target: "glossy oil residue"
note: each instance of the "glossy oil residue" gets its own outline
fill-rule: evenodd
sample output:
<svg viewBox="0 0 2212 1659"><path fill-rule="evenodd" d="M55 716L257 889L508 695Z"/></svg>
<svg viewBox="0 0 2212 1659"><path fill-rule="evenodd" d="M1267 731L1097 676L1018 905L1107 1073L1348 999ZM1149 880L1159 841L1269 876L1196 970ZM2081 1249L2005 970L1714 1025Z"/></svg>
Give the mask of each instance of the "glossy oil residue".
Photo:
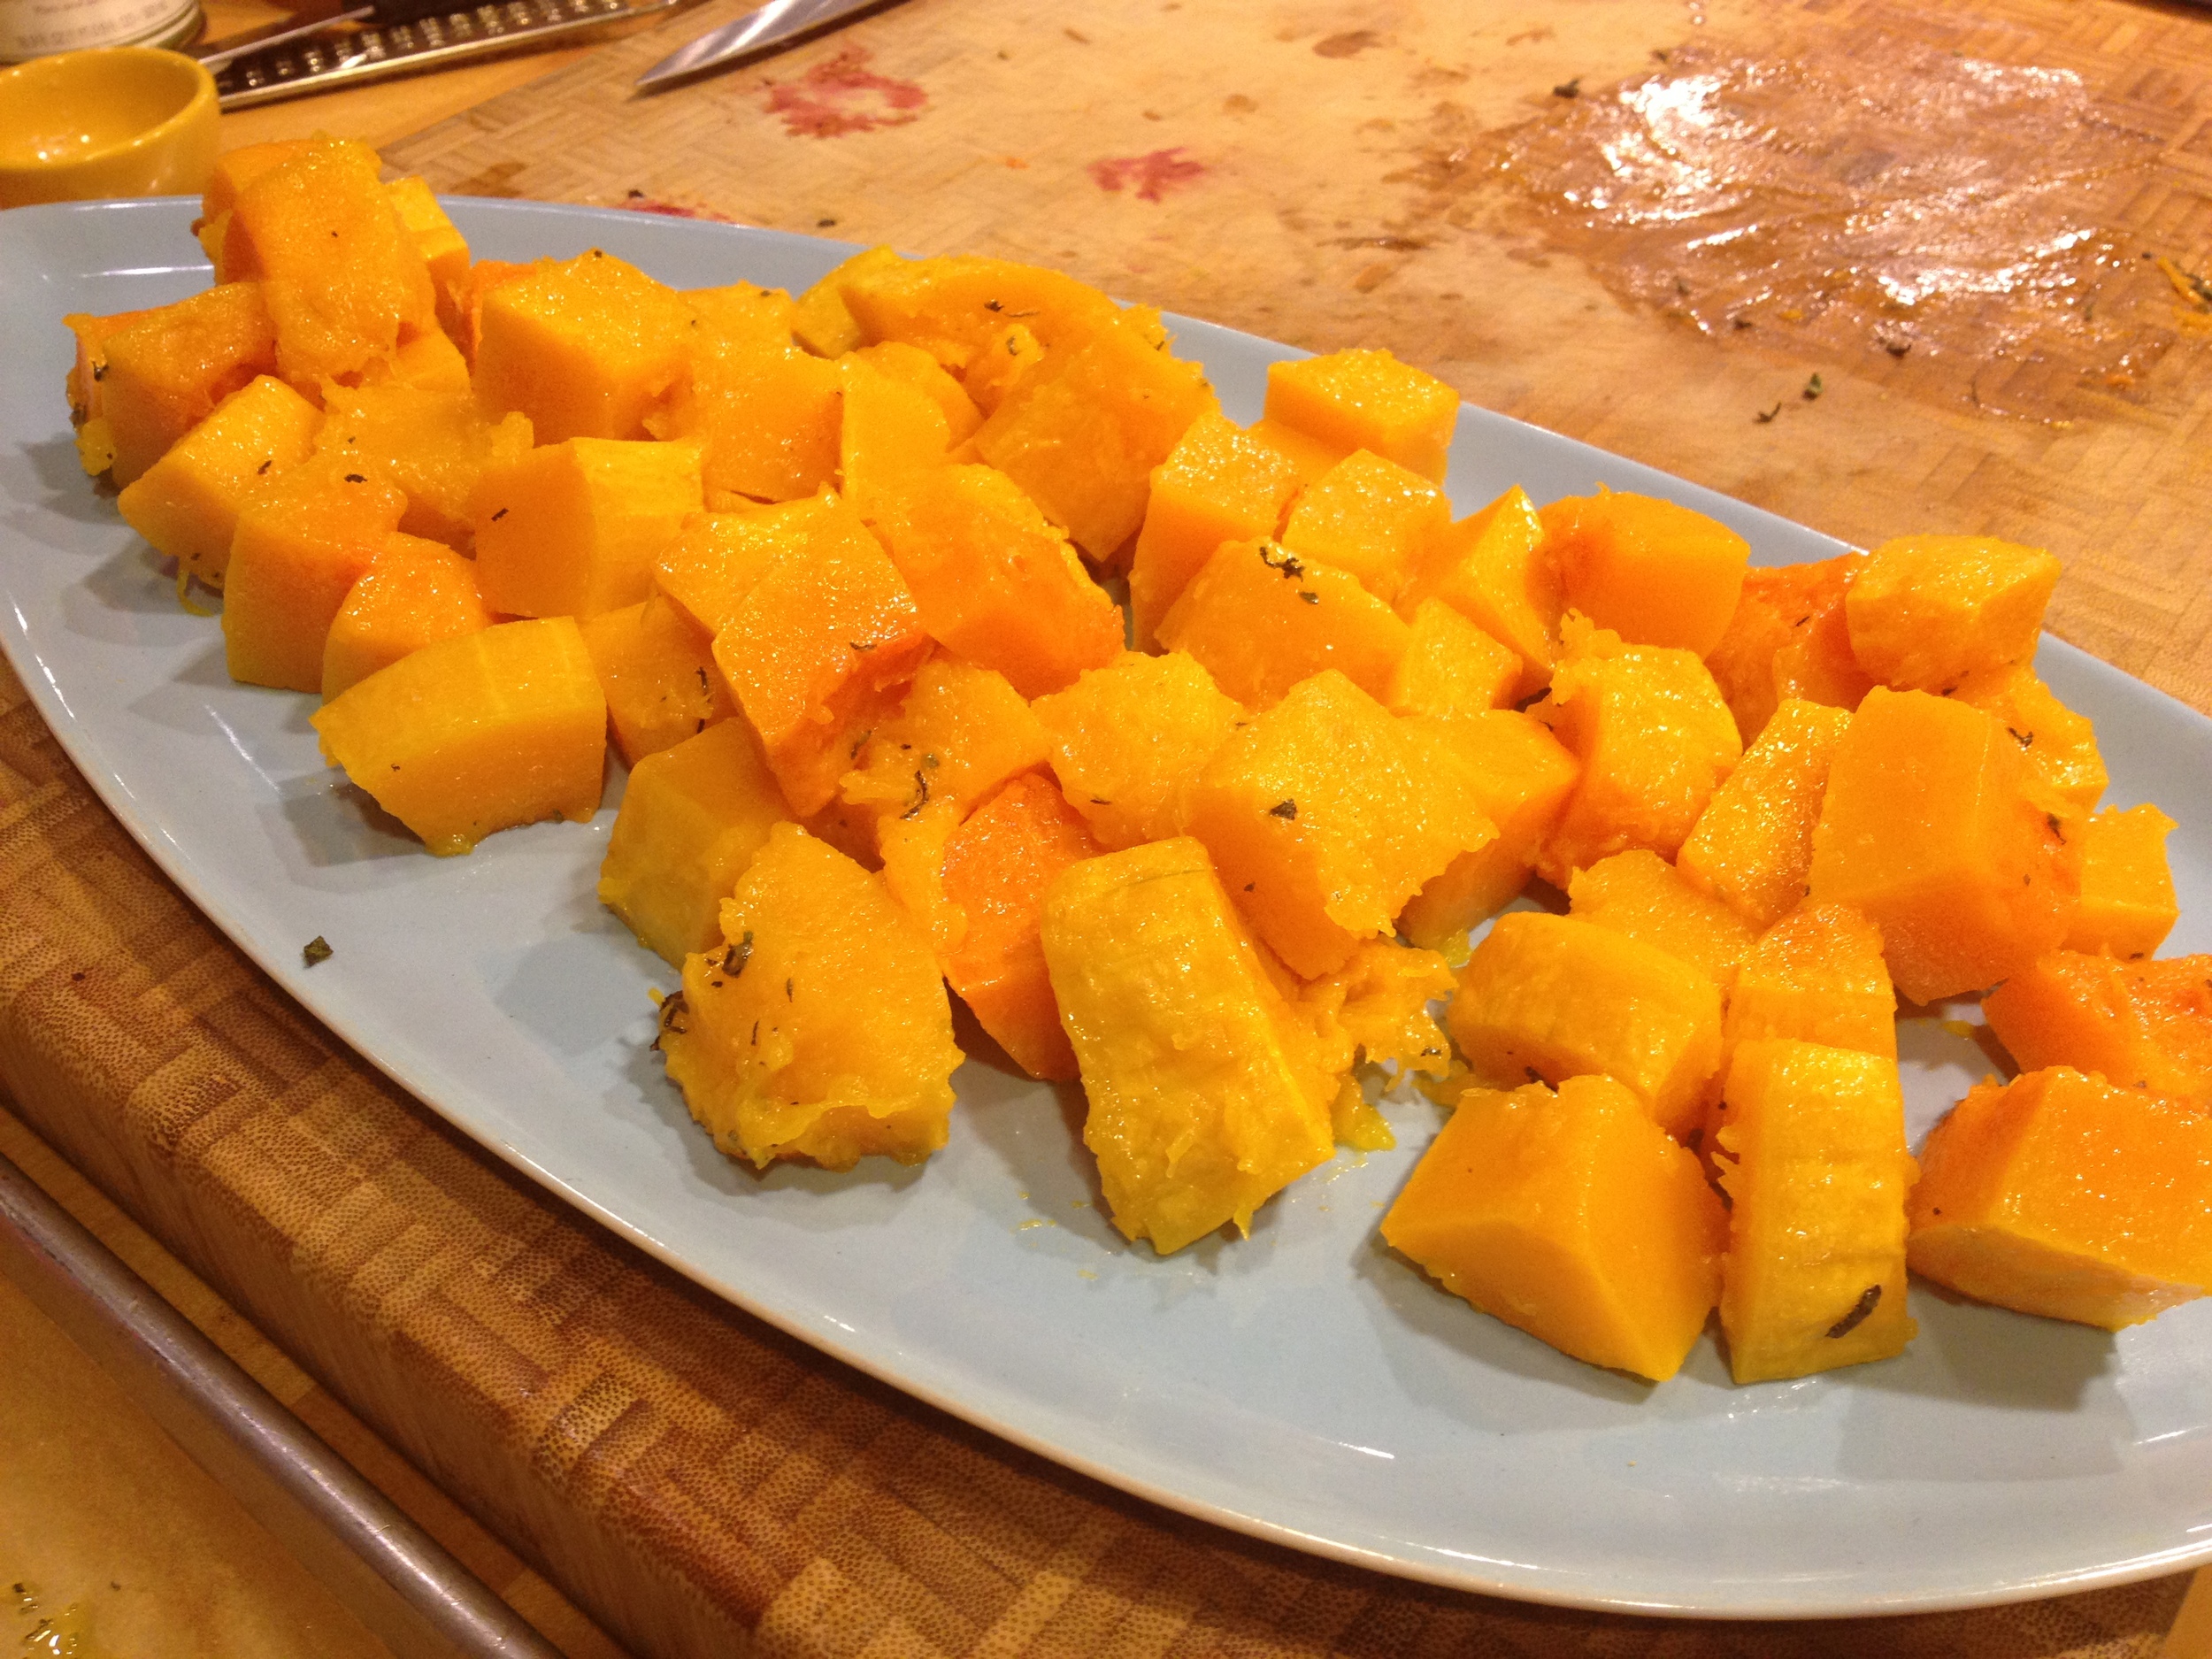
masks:
<svg viewBox="0 0 2212 1659"><path fill-rule="evenodd" d="M769 84L767 111L780 117L790 135L827 138L912 123L927 102L926 91L915 82L882 74L868 67L871 55L865 48L850 44L833 56L812 65L795 81Z"/></svg>
<svg viewBox="0 0 2212 1659"><path fill-rule="evenodd" d="M2108 119L2073 72L1987 61L1915 40L1875 35L1757 57L1704 46L1677 49L1662 70L1603 92L1583 91L1555 113L1497 134L1488 165L1553 246L1583 257L1617 293L1677 316L1717 337L1750 329L1781 331L1824 353L1907 360L1987 403L1985 366L2035 362L2119 386L2171 336L2145 325L2135 300L2164 280L2114 226L2160 155L2157 142Z"/></svg>
<svg viewBox="0 0 2212 1659"><path fill-rule="evenodd" d="M8 1599L17 1626L18 1642L10 1654L48 1659L104 1659L103 1654L92 1645L89 1612L75 1602L56 1612L45 1607L37 1586L22 1581L12 1582Z"/></svg>

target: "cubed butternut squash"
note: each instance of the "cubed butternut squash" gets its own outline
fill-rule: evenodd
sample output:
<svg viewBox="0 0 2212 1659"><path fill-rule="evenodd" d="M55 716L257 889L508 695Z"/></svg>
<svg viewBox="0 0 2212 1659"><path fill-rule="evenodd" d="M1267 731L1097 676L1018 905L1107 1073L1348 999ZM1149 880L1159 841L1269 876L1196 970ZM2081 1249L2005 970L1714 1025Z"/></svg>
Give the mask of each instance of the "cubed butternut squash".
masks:
<svg viewBox="0 0 2212 1659"><path fill-rule="evenodd" d="M1782 703L1709 802L1680 849L1676 866L1690 883L1734 908L1756 927L1768 927L1801 903L1809 890L1814 837L1827 786L1829 767L1851 717L1843 710L1792 697Z"/></svg>
<svg viewBox="0 0 2212 1659"><path fill-rule="evenodd" d="M1748 569L1736 608L1720 642L1706 657L1707 664L1735 716L1745 745L1753 744L1781 703L1793 698L1848 710L1855 709L1874 683L1852 654L1846 609L1847 595L1866 556L1850 553L1821 562Z"/></svg>
<svg viewBox="0 0 2212 1659"><path fill-rule="evenodd" d="M1291 461L1214 409L1194 419L1166 459L1155 469L1129 574L1130 606L1135 638L1141 646L1150 646L1170 606L1223 542L1266 541L1276 536L1301 480Z"/></svg>
<svg viewBox="0 0 2212 1659"><path fill-rule="evenodd" d="M325 638L320 692L326 703L367 676L435 641L484 629L495 620L479 594L474 565L442 544L400 533L388 536L347 594Z"/></svg>
<svg viewBox="0 0 2212 1659"><path fill-rule="evenodd" d="M1449 525L1449 503L1434 483L1417 472L1363 449L1356 450L1301 491L1292 505L1282 528L1281 542L1302 558L1348 572L1386 604L1394 602L1428 546Z"/></svg>
<svg viewBox="0 0 2212 1659"><path fill-rule="evenodd" d="M488 410L526 415L542 444L558 444L573 438L627 441L647 437L646 419L666 397L680 372L692 315L673 290L616 257L595 248L566 261L543 261L481 292L472 366L478 396Z"/></svg>
<svg viewBox="0 0 2212 1659"><path fill-rule="evenodd" d="M1102 855L1069 865L1044 894L1040 939L1063 1023L1079 1063L1088 1107L1083 1139L1094 1156L1113 1223L1130 1240L1148 1239L1156 1253L1169 1255L1229 1224L1248 1233L1256 1209L1334 1151L1328 1102L1335 1086L1314 1063L1314 1038L1276 989L1201 842L1183 837Z"/></svg>
<svg viewBox="0 0 2212 1659"><path fill-rule="evenodd" d="M508 615L588 617L641 603L649 591L655 562L677 537L689 516L703 511L700 448L694 443L575 437L487 461L474 494L474 540L481 588L487 603Z"/></svg>
<svg viewBox="0 0 2212 1659"><path fill-rule="evenodd" d="M227 397L122 490L117 505L123 517L157 552L178 560L180 572L215 589L221 587L239 513L255 490L308 457L323 416L283 381L265 374Z"/></svg>
<svg viewBox="0 0 2212 1659"><path fill-rule="evenodd" d="M681 742L736 713L734 700L712 657L712 635L666 596L656 593L637 604L580 618L580 626L607 702L612 733L626 764L634 766L645 757Z"/></svg>
<svg viewBox="0 0 2212 1659"><path fill-rule="evenodd" d="M1970 674L2032 659L2041 628L2043 614L2061 572L2058 560L2047 552L1990 537L1917 535L1897 538L1873 550L1852 582L1845 606L1854 655L1870 677L1891 688L1947 693Z"/></svg>
<svg viewBox="0 0 2212 1659"><path fill-rule="evenodd" d="M2062 945L2065 949L2134 958L2154 955L2178 918L2178 905L2165 849L2166 839L2177 824L2154 806L2146 803L2124 810L2105 808L2073 826L2081 838L2080 898Z"/></svg>
<svg viewBox="0 0 2212 1659"><path fill-rule="evenodd" d="M1750 550L1745 538L1710 518L1671 502L1632 493L1602 491L1594 496L1563 498L1542 509L1548 557L1559 572L1564 604L1632 643L1681 648L1702 658L1722 641L1737 606Z"/></svg>
<svg viewBox="0 0 2212 1659"><path fill-rule="evenodd" d="M682 993L663 1003L659 1047L692 1114L725 1153L763 1170L776 1160L803 1158L836 1171L878 1154L914 1164L944 1144L954 1100L949 1075L964 1058L952 1036L949 1002L926 940L873 875L792 823L777 824L721 910L722 945L685 958Z"/></svg>
<svg viewBox="0 0 2212 1659"><path fill-rule="evenodd" d="M1517 655L1441 601L1425 600L1413 614L1405 649L1393 672L1383 700L1394 713L1440 718L1461 718L1506 706L1513 701L1522 666Z"/></svg>
<svg viewBox="0 0 2212 1659"><path fill-rule="evenodd" d="M1724 1033L1728 1048L1762 1039L1786 1039L1870 1054L1893 1062L1897 1058L1896 997L1883 955L1883 940L1876 926L1847 904L1810 904L1783 918L1762 933L1740 959L1728 1001Z"/></svg>
<svg viewBox="0 0 2212 1659"><path fill-rule="evenodd" d="M102 422L113 454L110 472L118 486L129 486L230 395L278 368L275 331L261 284L243 281L209 288L168 306L134 315L119 326L100 332L93 367L100 396L88 412ZM79 319L94 326L104 319Z"/></svg>
<svg viewBox="0 0 2212 1659"><path fill-rule="evenodd" d="M1379 700L1388 694L1393 674L1409 643L1409 631L1388 605L1368 592L1350 572L1306 562L1284 546L1270 542L1224 543L1184 589L1160 624L1159 641L1167 650L1185 652L1202 664L1225 693L1253 709L1272 705L1300 682L1325 669L1336 670Z"/></svg>
<svg viewBox="0 0 2212 1659"><path fill-rule="evenodd" d="M1539 512L1525 491L1515 486L1476 513L1446 526L1419 555L1396 602L1402 615L1411 617L1428 598L1440 599L1519 656L1522 670L1513 695L1517 700L1532 696L1548 683L1559 650L1559 626L1563 607L1557 569L1552 561Z"/></svg>
<svg viewBox="0 0 2212 1659"><path fill-rule="evenodd" d="M326 638L351 589L385 547L404 511L405 495L366 462L358 472L341 457L319 456L273 478L242 506L224 574L226 600L222 619L227 669L234 680L298 691L320 692Z"/></svg>
<svg viewBox="0 0 2212 1659"><path fill-rule="evenodd" d="M1571 915L1659 948L1695 967L1725 992L1732 986L1738 964L1758 934L1740 915L1685 880L1673 866L1647 849L1634 849L1605 858L1574 873L1568 888Z"/></svg>
<svg viewBox="0 0 2212 1659"><path fill-rule="evenodd" d="M2130 961L2060 949L2014 972L1984 1000L1987 1024L2024 1072L2062 1066L2101 1076L2116 1087L2167 1096L2212 1112L2212 956L2195 956L2155 961Z"/></svg>
<svg viewBox="0 0 2212 1659"><path fill-rule="evenodd" d="M1432 375L1401 362L1386 349L1348 349L1317 357L1281 361L1270 365L1265 404L1266 419L1311 436L1345 453L1364 449L1438 484L1443 480L1459 403L1458 393Z"/></svg>
<svg viewBox="0 0 2212 1659"><path fill-rule="evenodd" d="M1932 1133L1922 1154L1922 1176L1911 1197L1909 1258L1914 1271L1961 1294L2016 1310L2118 1330L2212 1291L2212 1117L2062 1067L2032 1071L2002 1087L1990 1081L1975 1088Z"/></svg>
<svg viewBox="0 0 2212 1659"><path fill-rule="evenodd" d="M1537 1083L1509 1091L1467 1090L1381 1224L1382 1237L1456 1295L1578 1359L1661 1382L1677 1373L1718 1297L1726 1220L1695 1156L1660 1131L1629 1092L1609 1077L1586 1076L1564 1081L1556 1093Z"/></svg>
<svg viewBox="0 0 2212 1659"><path fill-rule="evenodd" d="M1221 692L1202 664L1186 653L1171 651L1158 657L1125 651L1107 665L1086 671L1074 685L1031 705L1048 736L1050 763L1068 797L1104 849L1112 850L1183 834L1189 823L1189 795L1202 770L1244 718L1242 705Z"/></svg>
<svg viewBox="0 0 2212 1659"><path fill-rule="evenodd" d="M468 853L483 837L499 830L554 818L585 823L597 811L604 777L606 706L580 633L571 618L511 622L435 642L364 679L311 716L326 758L440 856Z"/></svg>
<svg viewBox="0 0 2212 1659"><path fill-rule="evenodd" d="M895 716L877 725L839 787L845 802L885 819L910 818L933 802L949 803L959 818L1002 785L1046 761L1048 736L1033 712L1001 673L970 663L940 656L921 665Z"/></svg>
<svg viewBox="0 0 2212 1659"><path fill-rule="evenodd" d="M1906 1202L1917 1170L1906 1147L1903 1101L1894 1062L1857 1051L1786 1040L1746 1041L1735 1050L1716 1117L1714 1163L1730 1208L1719 1310L1732 1375L1738 1383L1783 1379L1897 1356L1917 1332L1907 1310Z"/></svg>

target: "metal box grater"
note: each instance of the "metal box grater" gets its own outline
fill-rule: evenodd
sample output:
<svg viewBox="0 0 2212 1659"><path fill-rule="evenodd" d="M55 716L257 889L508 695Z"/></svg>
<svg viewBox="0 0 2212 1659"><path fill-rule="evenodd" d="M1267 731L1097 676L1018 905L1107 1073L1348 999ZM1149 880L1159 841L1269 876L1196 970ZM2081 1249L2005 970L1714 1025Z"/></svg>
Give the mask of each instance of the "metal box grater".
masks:
<svg viewBox="0 0 2212 1659"><path fill-rule="evenodd" d="M215 77L221 108L236 109L495 56L546 47L672 10L685 0L503 0L415 21L302 41L243 55L223 66Z"/></svg>

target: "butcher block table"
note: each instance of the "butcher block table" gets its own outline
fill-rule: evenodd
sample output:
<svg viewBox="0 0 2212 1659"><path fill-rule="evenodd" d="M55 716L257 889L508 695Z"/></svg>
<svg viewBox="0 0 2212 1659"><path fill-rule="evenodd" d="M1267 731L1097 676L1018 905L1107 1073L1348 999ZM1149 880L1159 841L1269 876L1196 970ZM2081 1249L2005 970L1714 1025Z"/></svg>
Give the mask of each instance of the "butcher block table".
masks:
<svg viewBox="0 0 2212 1659"><path fill-rule="evenodd" d="M1171 0L1048 9L1028 0L909 0L760 64L648 99L630 92L634 75L741 4L714 1L613 43L226 117L231 142L326 129L363 135L442 192L635 207L936 252L977 251L1057 265L1112 293L1317 349L1385 345L1486 406L1663 467L1864 546L1909 528L1990 533L2051 547L2066 563L2051 628L2201 710L2212 710L2212 290L2192 279L2212 260L2212 13L2141 0L1966 0L1924 9L1852 0L1542 0L1507 8L1401 0ZM719 1302L526 1182L389 1084L273 987L184 900L97 803L12 680L0 684L0 1073L27 1123L488 1529L640 1655L2110 1655L2212 1654L2212 1599L2175 1577L2021 1605L1860 1624L1670 1622L1520 1605L1399 1581L1248 1540L1125 1497L900 1395ZM1656 163L1598 204L1586 170L1624 81L1716 88L1770 119L1763 145ZM1706 160L1751 204L1796 203L1799 219L1741 256L1689 247L1636 208L1701 187L1678 165ZM1990 187L1937 270L1892 234L1961 166ZM1965 63L2025 69L1994 110L1959 78ZM1824 131L1839 85L1865 93L1857 130Z"/></svg>

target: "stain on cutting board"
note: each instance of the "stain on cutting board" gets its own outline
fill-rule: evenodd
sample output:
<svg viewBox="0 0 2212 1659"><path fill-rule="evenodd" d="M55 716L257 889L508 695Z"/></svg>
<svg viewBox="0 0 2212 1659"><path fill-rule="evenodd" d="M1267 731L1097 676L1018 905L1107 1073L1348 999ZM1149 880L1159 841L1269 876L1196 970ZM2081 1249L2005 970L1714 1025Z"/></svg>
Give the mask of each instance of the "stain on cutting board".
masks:
<svg viewBox="0 0 2212 1659"><path fill-rule="evenodd" d="M792 136L827 138L907 125L916 120L928 101L926 92L912 81L885 75L868 67L872 54L856 43L811 65L795 81L768 83L766 106Z"/></svg>

